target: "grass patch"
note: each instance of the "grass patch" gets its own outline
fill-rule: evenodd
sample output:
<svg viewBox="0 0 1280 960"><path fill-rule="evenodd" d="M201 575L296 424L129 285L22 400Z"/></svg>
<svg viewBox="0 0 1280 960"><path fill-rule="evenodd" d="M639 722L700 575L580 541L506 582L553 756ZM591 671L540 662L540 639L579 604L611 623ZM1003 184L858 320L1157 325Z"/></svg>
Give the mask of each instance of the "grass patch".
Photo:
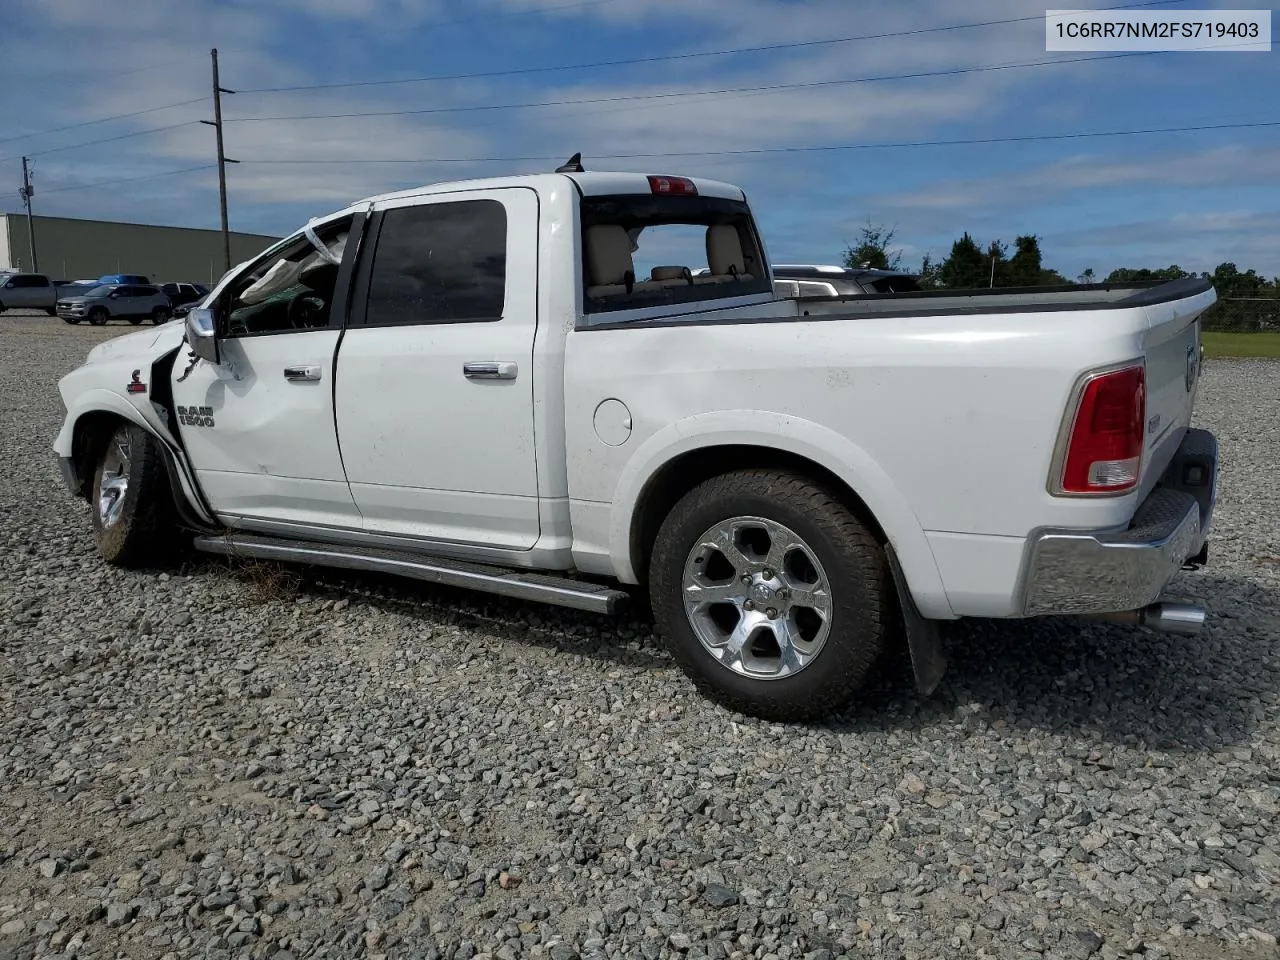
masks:
<svg viewBox="0 0 1280 960"><path fill-rule="evenodd" d="M1280 333L1260 332L1248 332L1242 333L1211 331L1204 331L1201 336L1206 358L1265 358L1280 359Z"/></svg>
<svg viewBox="0 0 1280 960"><path fill-rule="evenodd" d="M300 592L303 580L296 570L285 565L253 558L237 558L232 565L232 575L247 588L247 599L254 604L263 604L294 599Z"/></svg>

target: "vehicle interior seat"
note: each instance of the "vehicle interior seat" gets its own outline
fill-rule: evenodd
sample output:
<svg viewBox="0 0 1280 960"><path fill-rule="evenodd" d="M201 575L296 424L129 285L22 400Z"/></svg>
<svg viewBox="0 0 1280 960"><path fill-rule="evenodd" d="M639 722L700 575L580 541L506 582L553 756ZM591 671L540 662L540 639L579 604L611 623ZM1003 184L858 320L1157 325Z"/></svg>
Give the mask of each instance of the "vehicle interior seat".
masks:
<svg viewBox="0 0 1280 960"><path fill-rule="evenodd" d="M608 296L629 293L635 286L634 264L631 253L631 240L625 228L618 224L598 224L588 227L585 233L586 258L589 277L587 295L593 297Z"/></svg>
<svg viewBox="0 0 1280 960"><path fill-rule="evenodd" d="M696 283L719 283L754 279L749 271L737 228L731 224L715 224L706 229L706 249L709 269L709 273L695 278Z"/></svg>
<svg viewBox="0 0 1280 960"><path fill-rule="evenodd" d="M650 274L650 282L663 287L682 286L691 286L695 282L691 271L688 266L665 265L653 267Z"/></svg>

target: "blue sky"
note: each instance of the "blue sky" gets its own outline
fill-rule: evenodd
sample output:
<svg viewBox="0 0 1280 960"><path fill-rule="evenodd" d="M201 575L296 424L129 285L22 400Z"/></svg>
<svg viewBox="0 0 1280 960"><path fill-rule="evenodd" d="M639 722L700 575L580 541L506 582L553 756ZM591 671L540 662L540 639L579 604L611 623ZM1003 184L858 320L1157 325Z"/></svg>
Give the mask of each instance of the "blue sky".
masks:
<svg viewBox="0 0 1280 960"><path fill-rule="evenodd" d="M587 167L710 176L746 187L775 262L834 262L867 220L893 228L909 268L926 252L941 258L965 229L982 241L1040 235L1046 264L1067 274L1173 263L1198 271L1226 261L1280 275L1280 126L1060 141L727 155L731 151L1280 121L1280 53L1189 52L862 83L829 82L1100 55L1045 52L1044 7L1008 0L475 0L115 0L105 16L102 0L9 0L0 42L0 170L9 184L0 206L16 212L23 153L34 159L37 213L213 227L219 222L213 169L142 179L213 162L214 130L195 121L211 117L209 48L219 47L223 85L240 92L224 99L229 178L231 228L278 235L361 196L438 180L548 170L555 161L367 163L371 159L566 157L581 149ZM917 30L1020 17L1030 21L752 53L485 77L478 74ZM266 88L460 74L472 79L256 93ZM249 121L249 117L409 111L438 112L325 120ZM692 91L823 83L748 95L687 96ZM202 101L54 133L56 128L198 98ZM606 99L605 103L484 110L499 105ZM1168 9L1239 8L1243 4L1190 0ZM666 159L603 159L634 153L662 153Z"/></svg>

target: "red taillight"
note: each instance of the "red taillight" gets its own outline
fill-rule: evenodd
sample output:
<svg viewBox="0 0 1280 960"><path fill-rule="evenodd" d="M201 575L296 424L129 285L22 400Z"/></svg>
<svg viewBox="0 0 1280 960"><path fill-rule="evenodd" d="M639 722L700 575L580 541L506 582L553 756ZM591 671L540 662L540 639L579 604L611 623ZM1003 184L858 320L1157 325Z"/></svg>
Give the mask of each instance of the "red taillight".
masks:
<svg viewBox="0 0 1280 960"><path fill-rule="evenodd" d="M1123 492L1136 486L1139 480L1145 432L1145 368L1140 365L1098 375L1088 381L1079 400L1063 465L1061 487L1063 494L1085 494Z"/></svg>
<svg viewBox="0 0 1280 960"><path fill-rule="evenodd" d="M656 176L651 175L647 177L651 190L654 194L677 195L697 195L697 189L695 184L691 179L680 177Z"/></svg>

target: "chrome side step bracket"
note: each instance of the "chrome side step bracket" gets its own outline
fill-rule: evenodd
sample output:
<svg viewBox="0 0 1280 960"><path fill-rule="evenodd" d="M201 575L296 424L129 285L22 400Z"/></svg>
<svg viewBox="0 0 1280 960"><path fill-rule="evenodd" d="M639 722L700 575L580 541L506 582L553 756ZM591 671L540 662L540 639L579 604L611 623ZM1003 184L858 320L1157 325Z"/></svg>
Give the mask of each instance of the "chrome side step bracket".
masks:
<svg viewBox="0 0 1280 960"><path fill-rule="evenodd" d="M616 614L630 597L626 592L593 583L487 565L467 563L443 558L428 558L400 551L336 545L248 534L201 536L194 540L195 548L203 552L235 558L249 558L391 574L451 587L459 587L511 598L543 603L608 615Z"/></svg>

